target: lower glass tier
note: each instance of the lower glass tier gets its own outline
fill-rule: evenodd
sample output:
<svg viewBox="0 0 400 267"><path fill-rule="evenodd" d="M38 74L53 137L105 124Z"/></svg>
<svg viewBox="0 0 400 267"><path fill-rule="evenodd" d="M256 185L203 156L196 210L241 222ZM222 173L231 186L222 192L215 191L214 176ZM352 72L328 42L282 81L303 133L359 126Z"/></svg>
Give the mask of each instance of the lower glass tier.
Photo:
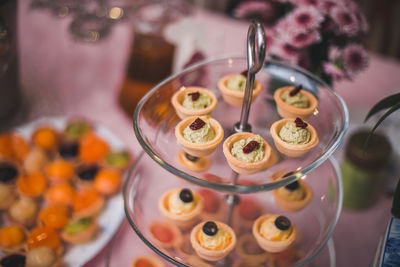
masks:
<svg viewBox="0 0 400 267"><path fill-rule="evenodd" d="M297 211L289 210L280 204L275 191L236 195L235 199L239 199L239 204L231 206L227 200L233 198L227 193L198 187L176 177L158 165L147 154L141 154L133 167L124 188L125 212L129 223L141 240L155 252L171 263L178 266L303 266L311 262L325 246L332 234L341 210L342 203L342 187L339 171L335 159L328 160L309 174L301 178L301 183L308 185L312 193L312 200L303 208ZM209 220L223 222L231 226L237 238L235 248L223 259L216 261L207 261L200 258L191 246L190 235L192 229L198 223ZM296 226L296 237L292 247L278 253L264 252L255 240L252 233L252 227L255 220L265 214L276 214L285 216ZM183 224L164 217L159 209L159 199L166 192L176 188L187 188L203 196L204 208L195 221L191 220ZM129 253L124 257L133 260L137 245L132 245L132 249L118 248L128 241L126 236L118 237L114 244L118 249L112 248L110 265L115 253ZM208 176L209 179L219 179L215 176ZM250 181L239 180L239 183L246 183ZM118 238L122 238L124 241L120 242ZM315 266L330 266L318 264ZM124 232L132 235L128 230ZM116 257L118 262L121 257ZM283 174L286 170L281 170Z"/></svg>

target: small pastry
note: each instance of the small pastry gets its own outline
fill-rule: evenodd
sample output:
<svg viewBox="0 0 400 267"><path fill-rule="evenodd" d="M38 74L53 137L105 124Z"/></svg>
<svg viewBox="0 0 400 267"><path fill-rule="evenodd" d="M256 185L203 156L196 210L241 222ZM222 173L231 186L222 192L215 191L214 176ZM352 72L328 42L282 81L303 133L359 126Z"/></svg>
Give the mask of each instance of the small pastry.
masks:
<svg viewBox="0 0 400 267"><path fill-rule="evenodd" d="M277 205L283 210L289 212L295 212L300 210L304 208L313 198L313 194L311 188L304 182L299 180L287 185L274 190L273 192Z"/></svg>
<svg viewBox="0 0 400 267"><path fill-rule="evenodd" d="M120 170L124 170L128 167L132 160L131 154L127 151L119 151L117 152L110 152L110 153L106 155L104 162L106 167L114 168Z"/></svg>
<svg viewBox="0 0 400 267"><path fill-rule="evenodd" d="M73 219L66 225L61 233L61 237L65 242L76 245L77 244L82 244L86 243L90 241L97 235L99 228L97 222L93 218L87 217L81 217L83 218Z"/></svg>
<svg viewBox="0 0 400 267"><path fill-rule="evenodd" d="M165 264L160 260L157 257L149 255L143 255L136 257L133 261L130 267L165 267Z"/></svg>
<svg viewBox="0 0 400 267"><path fill-rule="evenodd" d="M78 184L84 187L87 186L92 186L94 180L96 176L100 169L101 168L97 165L94 164L90 165L83 165L79 166L76 170L77 182Z"/></svg>
<svg viewBox="0 0 400 267"><path fill-rule="evenodd" d="M64 252L63 247L60 239L55 230L49 227L45 226L38 226L30 231L30 233L28 234L26 246L28 251L32 250L36 248L45 246L56 252L57 255L60 255Z"/></svg>
<svg viewBox="0 0 400 267"><path fill-rule="evenodd" d="M29 174L20 176L17 181L17 189L20 194L26 196L36 198L40 197L43 193L47 187L47 180L45 176L41 173L31 173Z"/></svg>
<svg viewBox="0 0 400 267"><path fill-rule="evenodd" d="M200 214L203 208L203 200L201 196L194 192L189 189L182 189L178 188L170 190L163 194L159 200L158 207L162 214L175 223L180 227L185 228L191 226L196 220Z"/></svg>
<svg viewBox="0 0 400 267"><path fill-rule="evenodd" d="M219 91L220 90L223 97L224 101L231 105L241 107L243 103L243 101L246 85L246 76L242 74L233 74L222 77L219 81L218 84ZM252 95L252 102L262 91L262 86L260 82L254 79L254 83Z"/></svg>
<svg viewBox="0 0 400 267"><path fill-rule="evenodd" d="M184 119L191 116L200 116L209 115L216 108L218 101L216 97L210 90L200 87L181 87L172 97L171 102L174 107L177 114L180 119Z"/></svg>
<svg viewBox="0 0 400 267"><path fill-rule="evenodd" d="M224 141L223 146L223 152L227 160L229 165L232 169L238 173L243 174L251 174L262 171L266 169L271 165L270 158L272 150L268 143L259 135L247 132L240 133L236 133L230 136Z"/></svg>
<svg viewBox="0 0 400 267"><path fill-rule="evenodd" d="M56 149L59 142L59 138L58 134L53 128L49 127L42 127L37 129L36 130L32 136L32 140L35 145L47 151L53 151Z"/></svg>
<svg viewBox="0 0 400 267"><path fill-rule="evenodd" d="M303 90L301 84L296 86L288 86L277 89L274 94L274 99L277 105L277 110L279 115L283 118L294 118L299 117L304 120L308 118L312 114L316 111L318 105L318 101L315 96L311 93L305 90Z"/></svg>
<svg viewBox="0 0 400 267"><path fill-rule="evenodd" d="M197 191L198 194L202 197L203 201L203 210L200 216L203 220L216 220L221 219L222 215L223 215L221 201L220 197L213 191L209 189L206 189L202 188Z"/></svg>
<svg viewBox="0 0 400 267"><path fill-rule="evenodd" d="M75 191L73 187L68 183L62 183L60 184L54 185L48 188L48 189L45 193L44 198L47 203L52 204L57 204L71 206L73 205L75 195Z"/></svg>
<svg viewBox="0 0 400 267"><path fill-rule="evenodd" d="M73 205L74 217L90 217L94 216L98 214L103 210L105 203L105 199L94 189L87 187L78 191L75 196Z"/></svg>
<svg viewBox="0 0 400 267"><path fill-rule="evenodd" d="M70 161L75 162L78 160L79 152L79 144L77 141L73 141L65 142L65 141L61 143L58 148L58 152L60 156L62 159Z"/></svg>
<svg viewBox="0 0 400 267"><path fill-rule="evenodd" d="M8 208L14 202L16 197L15 187L13 184L9 184L1 183L0 181L0 210L4 210Z"/></svg>
<svg viewBox="0 0 400 267"><path fill-rule="evenodd" d="M20 226L16 225L11 225L3 227L0 230L0 250L9 251L17 251L22 249L24 245L26 238L26 230Z"/></svg>
<svg viewBox="0 0 400 267"><path fill-rule="evenodd" d="M101 194L107 196L115 194L119 189L122 181L122 179L120 171L114 169L106 168L102 168L96 175L94 181L94 188Z"/></svg>
<svg viewBox="0 0 400 267"><path fill-rule="evenodd" d="M260 217L254 222L252 231L255 238L260 247L266 251L273 253L280 252L288 248L292 245L296 238L296 229L291 221L287 217L283 216L267 214Z"/></svg>
<svg viewBox="0 0 400 267"><path fill-rule="evenodd" d="M266 261L267 257L268 257L266 252L262 249L260 247L257 243L253 235L249 234L245 234L239 238L235 250L239 256L247 260L249 264L252 263L260 263Z"/></svg>
<svg viewBox="0 0 400 267"><path fill-rule="evenodd" d="M90 132L82 137L79 142L79 158L85 163L91 164L93 163L100 162L105 159L103 158L110 152L110 148L108 144L101 138L94 133Z"/></svg>
<svg viewBox="0 0 400 267"><path fill-rule="evenodd" d="M84 120L80 119L75 119L70 121L67 125L64 130L64 135L67 139L76 141L80 139L88 133L92 131L92 125L88 122Z"/></svg>
<svg viewBox="0 0 400 267"><path fill-rule="evenodd" d="M319 141L317 133L315 129L309 124L305 122L299 118L294 119L283 119L273 123L270 129L270 132L273 139L276 147L278 151L285 155L289 157L299 157L305 154L312 148L317 145Z"/></svg>
<svg viewBox="0 0 400 267"><path fill-rule="evenodd" d="M224 136L224 132L222 126L214 119L207 117L203 116L201 117L190 117L183 120L176 126L175 131L175 136L185 152L192 156L199 157L203 157L211 154L222 140Z"/></svg>
<svg viewBox="0 0 400 267"><path fill-rule="evenodd" d="M46 207L40 210L38 218L38 221L46 226L56 230L60 230L61 229L68 223L69 217L69 211L67 207L62 205L54 205L54 204Z"/></svg>
<svg viewBox="0 0 400 267"><path fill-rule="evenodd" d="M233 230L229 226L225 224L220 222L209 221L207 222L203 222L197 225L192 229L190 238L192 245L198 256L206 260L213 261L217 261L223 258L229 254L231 250L235 247L236 243L236 236Z"/></svg>
<svg viewBox="0 0 400 267"><path fill-rule="evenodd" d="M0 136L0 159L10 160L19 162L23 162L30 149L29 146L28 142L26 141L24 137L23 137L17 133L11 132L13 133L5 133Z"/></svg>
<svg viewBox="0 0 400 267"><path fill-rule="evenodd" d="M22 224L23 225L29 227L33 225L36 221L36 217L39 209L37 202L32 199L28 197L21 196L18 200L13 203L8 210L6 216L9 221Z"/></svg>
<svg viewBox="0 0 400 267"><path fill-rule="evenodd" d="M56 160L47 165L45 171L50 181L54 184L67 182L69 180L74 176L75 172L74 166L71 162L61 159L56 159Z"/></svg>
<svg viewBox="0 0 400 267"><path fill-rule="evenodd" d="M24 170L28 173L36 173L40 172L44 170L45 164L46 166L48 161L48 157L47 155L43 149L38 147L34 147L36 148L31 149L29 153L27 155L23 163Z"/></svg>
<svg viewBox="0 0 400 267"><path fill-rule="evenodd" d="M49 248L45 246L41 246L43 247L38 247L31 250L26 253L26 266L31 267L54 267L58 266L59 260L59 258L54 251Z"/></svg>
<svg viewBox="0 0 400 267"><path fill-rule="evenodd" d="M208 170L210 166L210 159L207 157L195 157L190 155L182 150L178 153L176 160L177 158L177 162L189 170L196 172L202 172Z"/></svg>
<svg viewBox="0 0 400 267"><path fill-rule="evenodd" d="M153 221L149 226L149 230L153 238L155 239L158 244L164 248L168 248L177 247L182 243L182 236L181 232L177 226L167 221Z"/></svg>
<svg viewBox="0 0 400 267"><path fill-rule="evenodd" d="M10 253L12 254L8 254L1 258L0 259L0 266L5 267L24 267L26 262L26 257L24 254L20 253Z"/></svg>

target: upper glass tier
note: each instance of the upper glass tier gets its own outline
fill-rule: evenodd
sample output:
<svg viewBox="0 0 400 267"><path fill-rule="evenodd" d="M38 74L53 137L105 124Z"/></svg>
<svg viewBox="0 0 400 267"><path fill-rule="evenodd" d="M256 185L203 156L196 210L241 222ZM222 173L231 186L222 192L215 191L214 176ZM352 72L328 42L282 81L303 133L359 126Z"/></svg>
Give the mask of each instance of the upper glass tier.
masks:
<svg viewBox="0 0 400 267"><path fill-rule="evenodd" d="M348 113L344 101L333 89L316 76L298 67L282 62L269 59L265 61L264 68L256 75L256 79L263 85L262 93L252 103L249 119L253 133L260 134L271 146L279 157L278 162L266 170L255 174L238 176L237 184L232 184L232 180L236 175L228 165L222 150L222 142L233 133L234 124L240 120L241 107L232 106L224 101L217 86L219 80L224 76L230 74L238 74L247 69L247 61L245 57L234 56L207 60L192 66L166 79L156 86L141 100L136 109L133 120L134 131L143 149L160 165L177 176L195 184L219 190L241 193L246 193L271 190L292 182L305 175L325 161L334 151L341 141L348 126ZM209 89L217 96L218 104L215 110L210 115L222 125L225 134L224 139L214 152L209 157L211 164L208 170L201 172L193 172L182 166L177 160L177 156L182 149L174 134L175 127L180 120L171 103L171 96L183 86L200 86ZM277 112L273 94L278 87L302 84L304 89L312 93L318 100L318 108L307 120L317 131L320 143L303 156L295 158L286 157L277 151L270 133L270 128L273 123L281 119ZM295 172L284 179L275 180L272 178L289 172Z"/></svg>

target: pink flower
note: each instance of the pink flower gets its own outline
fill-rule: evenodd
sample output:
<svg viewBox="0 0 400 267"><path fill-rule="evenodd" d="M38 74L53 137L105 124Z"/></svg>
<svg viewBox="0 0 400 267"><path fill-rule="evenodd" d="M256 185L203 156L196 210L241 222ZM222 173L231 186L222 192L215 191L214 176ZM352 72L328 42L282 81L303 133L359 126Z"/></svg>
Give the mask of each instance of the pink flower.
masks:
<svg viewBox="0 0 400 267"><path fill-rule="evenodd" d="M351 76L353 76L358 73L364 69L368 66L368 58L367 53L361 45L355 44L350 44L345 47L343 51L343 62L345 69L349 74Z"/></svg>
<svg viewBox="0 0 400 267"><path fill-rule="evenodd" d="M317 28L323 20L324 19L322 15L316 8L312 7L298 7L292 12L287 16L287 22L291 27L295 31L303 32L304 31Z"/></svg>
<svg viewBox="0 0 400 267"><path fill-rule="evenodd" d="M317 7L319 1L322 1L320 0L301 0L297 1L299 6L312 6Z"/></svg>
<svg viewBox="0 0 400 267"><path fill-rule="evenodd" d="M245 1L241 3L240 3L236 9L234 11L234 15L235 17L243 19L243 18L247 19L255 17L257 17L267 22L274 18L276 14L276 10L275 8L270 2L266 1L261 2L259 1Z"/></svg>
<svg viewBox="0 0 400 267"><path fill-rule="evenodd" d="M331 62L324 62L323 65L324 72L329 75L335 80L341 80L347 78L348 78L345 72L335 64Z"/></svg>
<svg viewBox="0 0 400 267"><path fill-rule="evenodd" d="M340 7L336 6L338 7L333 7L331 10L330 15L335 22L339 27L339 31L347 34L351 36L352 36L356 35L359 29L359 26L355 14L350 12L344 8Z"/></svg>
<svg viewBox="0 0 400 267"><path fill-rule="evenodd" d="M297 64L299 56L300 56L300 52L296 49L288 44L274 40L277 42L274 42L272 47L271 48L271 53L275 55L292 63Z"/></svg>
<svg viewBox="0 0 400 267"><path fill-rule="evenodd" d="M326 14L328 14L333 7L337 6L338 3L336 1L332 0L319 0L318 3L318 9L322 12Z"/></svg>
<svg viewBox="0 0 400 267"><path fill-rule="evenodd" d="M311 44L319 42L321 39L321 37L318 31L314 30L313 31L305 32L301 32L295 35L289 40L288 41L289 44L294 47L299 49L311 45Z"/></svg>
<svg viewBox="0 0 400 267"><path fill-rule="evenodd" d="M329 51L328 58L333 62L342 57L342 51L336 46L332 45L331 47L330 45Z"/></svg>

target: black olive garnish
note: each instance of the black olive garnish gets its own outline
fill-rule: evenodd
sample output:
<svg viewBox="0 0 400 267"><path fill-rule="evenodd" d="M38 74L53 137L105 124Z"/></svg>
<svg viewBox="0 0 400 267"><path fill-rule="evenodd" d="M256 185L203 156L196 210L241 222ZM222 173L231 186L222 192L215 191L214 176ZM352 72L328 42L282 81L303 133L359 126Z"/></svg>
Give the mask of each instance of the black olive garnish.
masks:
<svg viewBox="0 0 400 267"><path fill-rule="evenodd" d="M5 256L0 262L0 266L5 267L25 267L26 258L24 255L18 254L12 254Z"/></svg>
<svg viewBox="0 0 400 267"><path fill-rule="evenodd" d="M79 144L76 142L72 142L74 143L67 143L61 144L59 148L59 152L61 156L62 157L66 159L74 158L77 157L79 150Z"/></svg>
<svg viewBox="0 0 400 267"><path fill-rule="evenodd" d="M4 162L2 163L0 163L0 182L6 183L11 181L15 179L18 175L18 171L16 167L13 164Z"/></svg>
<svg viewBox="0 0 400 267"><path fill-rule="evenodd" d="M218 232L218 228L215 222L211 221L209 221L205 223L204 224L202 228L203 232L207 235L209 236L213 236Z"/></svg>
<svg viewBox="0 0 400 267"><path fill-rule="evenodd" d="M179 197L183 202L188 203L193 201L193 195L191 191L191 190L184 188L186 189L182 189L179 195Z"/></svg>
<svg viewBox="0 0 400 267"><path fill-rule="evenodd" d="M284 216L280 216L276 218L275 222L275 226L279 229L285 231L283 230L288 230L290 228L291 224L290 220L286 217Z"/></svg>
<svg viewBox="0 0 400 267"><path fill-rule="evenodd" d="M99 167L96 165L92 165L90 166L85 166L78 169L77 174L80 179L86 181L93 181L95 177L99 170Z"/></svg>

